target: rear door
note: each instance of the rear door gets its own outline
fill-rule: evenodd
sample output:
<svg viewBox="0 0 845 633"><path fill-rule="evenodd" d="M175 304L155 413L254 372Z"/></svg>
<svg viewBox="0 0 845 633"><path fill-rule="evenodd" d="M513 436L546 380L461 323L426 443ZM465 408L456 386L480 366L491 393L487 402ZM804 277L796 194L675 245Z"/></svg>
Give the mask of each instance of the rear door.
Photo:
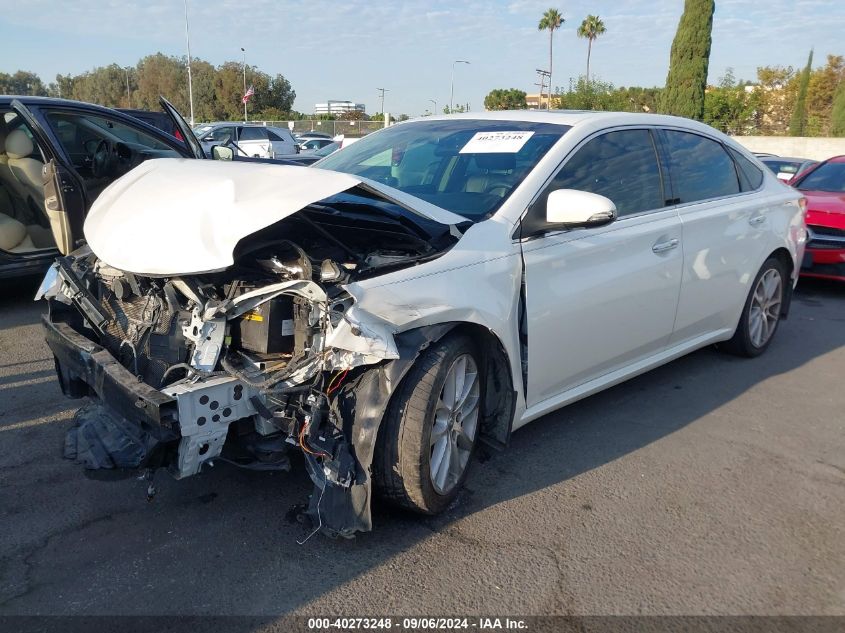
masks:
<svg viewBox="0 0 845 633"><path fill-rule="evenodd" d="M265 128L256 126L240 126L238 129L238 139L237 143L239 147L248 157L268 158L271 157L270 142Z"/></svg>
<svg viewBox="0 0 845 633"><path fill-rule="evenodd" d="M768 239L767 232L770 221L767 212L767 202L751 192L762 184L762 172L758 173L753 184L739 171L729 151L718 140L686 130L663 129L660 133L664 150L669 162L673 195L671 200L682 222L684 239L684 268L677 318L671 344L678 344L722 330L735 328L750 284L754 277Z"/></svg>

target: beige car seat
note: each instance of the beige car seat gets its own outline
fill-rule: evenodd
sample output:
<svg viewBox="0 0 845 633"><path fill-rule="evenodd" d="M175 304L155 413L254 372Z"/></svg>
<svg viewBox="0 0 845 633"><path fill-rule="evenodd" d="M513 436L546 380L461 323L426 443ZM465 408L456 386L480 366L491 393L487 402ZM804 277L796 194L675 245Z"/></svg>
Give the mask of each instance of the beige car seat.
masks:
<svg viewBox="0 0 845 633"><path fill-rule="evenodd" d="M17 129L8 134L5 145L8 158L8 165L14 177L23 187L26 193L25 197L31 197L36 203L39 208L44 209L44 186L42 173L43 167L43 162L30 157L35 148L32 141L23 130Z"/></svg>
<svg viewBox="0 0 845 633"><path fill-rule="evenodd" d="M0 249L9 252L18 252L32 250L36 248L28 232L26 225L15 219L7 215L0 213Z"/></svg>
<svg viewBox="0 0 845 633"><path fill-rule="evenodd" d="M10 196L23 200L25 202L29 194L28 188L19 181L13 174L9 165L9 159L6 148L7 134L6 123L4 119L0 118L0 182L6 190Z"/></svg>

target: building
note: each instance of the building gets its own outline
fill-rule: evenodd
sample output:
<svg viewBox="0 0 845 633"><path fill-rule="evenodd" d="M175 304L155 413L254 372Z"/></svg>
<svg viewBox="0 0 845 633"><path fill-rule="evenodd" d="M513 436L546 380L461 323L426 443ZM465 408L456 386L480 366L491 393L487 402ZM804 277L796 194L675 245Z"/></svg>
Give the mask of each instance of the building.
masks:
<svg viewBox="0 0 845 633"><path fill-rule="evenodd" d="M527 109L532 110L536 110L540 109L544 110L548 108L549 99L547 94L526 94L526 101Z"/></svg>
<svg viewBox="0 0 845 633"><path fill-rule="evenodd" d="M315 104L314 112L317 116L323 114L334 115L343 114L355 111L365 112L365 104L352 102L347 100L330 100L326 102Z"/></svg>

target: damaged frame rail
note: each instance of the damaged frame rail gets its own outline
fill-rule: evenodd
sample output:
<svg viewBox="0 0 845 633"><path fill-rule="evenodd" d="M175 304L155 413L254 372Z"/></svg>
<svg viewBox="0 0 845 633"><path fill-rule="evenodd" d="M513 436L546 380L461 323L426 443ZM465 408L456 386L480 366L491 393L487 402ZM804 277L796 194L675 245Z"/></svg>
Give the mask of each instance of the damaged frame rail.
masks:
<svg viewBox="0 0 845 633"><path fill-rule="evenodd" d="M98 478L164 467L176 478L190 477L218 458L244 466L223 451L230 433L246 426L264 458L247 468L289 470L288 449L300 448L314 486L306 512L317 530L331 536L351 537L357 532L371 530L372 463L379 430L393 392L424 349L458 325L449 323L424 327L393 335L386 324L362 318L348 304L341 317L329 315L329 300L319 284L303 280L274 283L222 302L205 301L189 280L175 279L169 282L195 305L182 329L185 337L195 343L185 378L156 390L104 348L79 332L87 327L100 333L108 318L70 265L60 260L46 277L38 296L50 298L50 313L42 318L47 342L55 357L61 388L68 397L94 396L92 402L80 409L66 439L65 456L84 464L89 475ZM308 319L323 333L312 342L312 353L292 360L282 371L263 371L224 354L226 323L283 294L305 298L313 309ZM72 303L79 312L67 309Z"/></svg>

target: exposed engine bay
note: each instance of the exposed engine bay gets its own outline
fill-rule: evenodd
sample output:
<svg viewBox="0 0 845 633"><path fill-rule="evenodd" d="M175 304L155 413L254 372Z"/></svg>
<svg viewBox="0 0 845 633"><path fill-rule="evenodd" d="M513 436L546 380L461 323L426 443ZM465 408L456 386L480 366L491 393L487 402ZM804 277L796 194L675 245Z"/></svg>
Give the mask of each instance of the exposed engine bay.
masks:
<svg viewBox="0 0 845 633"><path fill-rule="evenodd" d="M44 321L64 392L73 397L94 396L91 403L80 410L66 441L65 456L82 463L93 474L165 469L177 479L194 475L216 460L258 470L289 470L289 451L301 450L315 486L308 512L317 527L329 534L347 536L370 527L368 470L380 418L392 390L425 342L448 326L435 327L397 341L390 324L357 309L344 284L437 258L458 240L453 228L419 218L409 219L406 210L363 189L352 189L313 204L239 241L233 255L234 264L224 270L190 275L157 276L136 274L110 266L85 247L57 261L41 289L50 302L50 317Z"/></svg>

